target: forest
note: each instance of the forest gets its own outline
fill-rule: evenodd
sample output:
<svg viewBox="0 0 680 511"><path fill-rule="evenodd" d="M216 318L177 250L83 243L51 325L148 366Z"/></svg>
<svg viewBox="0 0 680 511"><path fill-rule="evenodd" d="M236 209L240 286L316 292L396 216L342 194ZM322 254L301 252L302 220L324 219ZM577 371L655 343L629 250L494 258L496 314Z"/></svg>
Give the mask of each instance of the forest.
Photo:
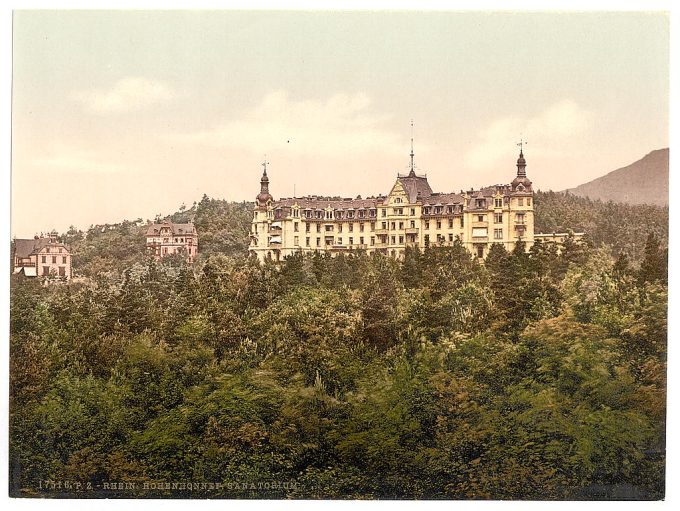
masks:
<svg viewBox="0 0 680 511"><path fill-rule="evenodd" d="M60 238L72 247L75 279L68 284L44 286L38 279L12 279L10 311L10 495L32 497L356 499L660 499L664 498L666 386L668 208L606 203L553 192L536 193L536 231L586 231L582 244L569 237L562 247L537 243L526 252L521 244L511 252L495 244L482 264L460 244L408 251L403 261L361 253L332 258L318 253L288 257L282 264L259 263L246 255L252 205L207 198L168 217L175 221L193 220L199 233L200 257L192 266L173 256L157 261L145 257L142 219L67 231Z"/></svg>

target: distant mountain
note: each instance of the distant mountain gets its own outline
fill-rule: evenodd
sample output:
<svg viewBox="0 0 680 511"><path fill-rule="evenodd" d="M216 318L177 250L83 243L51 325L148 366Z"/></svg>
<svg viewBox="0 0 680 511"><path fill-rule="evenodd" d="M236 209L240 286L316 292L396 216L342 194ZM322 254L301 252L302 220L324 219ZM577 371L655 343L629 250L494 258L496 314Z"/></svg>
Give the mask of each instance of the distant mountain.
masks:
<svg viewBox="0 0 680 511"><path fill-rule="evenodd" d="M595 199L633 204L667 205L669 196L668 180L669 176L669 148L654 150L641 159L625 167L613 171L601 177L572 189L566 190L570 193Z"/></svg>

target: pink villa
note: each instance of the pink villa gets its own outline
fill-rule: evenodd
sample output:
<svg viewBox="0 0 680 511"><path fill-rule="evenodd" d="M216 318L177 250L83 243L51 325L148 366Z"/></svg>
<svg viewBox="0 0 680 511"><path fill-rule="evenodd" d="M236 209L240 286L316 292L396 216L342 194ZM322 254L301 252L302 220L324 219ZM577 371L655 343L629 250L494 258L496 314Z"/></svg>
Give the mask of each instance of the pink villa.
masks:
<svg viewBox="0 0 680 511"><path fill-rule="evenodd" d="M152 224L148 227L146 235L146 242L147 252L153 255L156 259L173 254L185 254L188 263L193 262L198 254L198 235L193 223L173 223L165 220L165 222Z"/></svg>

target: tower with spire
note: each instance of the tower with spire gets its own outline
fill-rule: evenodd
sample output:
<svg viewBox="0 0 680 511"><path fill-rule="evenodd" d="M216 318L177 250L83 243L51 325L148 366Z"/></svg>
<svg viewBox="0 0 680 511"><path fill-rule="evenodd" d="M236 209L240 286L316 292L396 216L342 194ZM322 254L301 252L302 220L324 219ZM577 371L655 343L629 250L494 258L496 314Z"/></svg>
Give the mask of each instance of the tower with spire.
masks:
<svg viewBox="0 0 680 511"><path fill-rule="evenodd" d="M521 140L517 145L520 147L520 153L517 162L517 174L511 184L513 192L524 193L532 193L532 182L527 178L526 171L526 161L523 154L523 147L526 143L526 141Z"/></svg>
<svg viewBox="0 0 680 511"><path fill-rule="evenodd" d="M414 161L414 148L413 141L414 143L413 132L413 120L411 120L411 141L410 162L410 171L408 175L410 177L416 177Z"/></svg>
<svg viewBox="0 0 680 511"><path fill-rule="evenodd" d="M485 258L493 244L501 244L509 251L514 249L520 241L526 250L538 239L557 242L567 234L534 235L534 205L532 183L527 176L523 139L518 143L519 151L516 174L512 181L458 192L433 192L426 175L417 175L415 160L413 125L412 120L408 172L397 172L396 180L386 195L348 197L311 195L274 199L269 190L268 163L265 158L250 231L251 241L249 249L260 260L280 261L291 254L321 252L332 255L364 251L368 254L378 253L397 258L405 257L406 251L412 248L423 250L431 246L450 246L459 242L478 258Z"/></svg>
<svg viewBox="0 0 680 511"><path fill-rule="evenodd" d="M261 207L266 206L269 201L273 200L273 198L269 192L269 179L267 175L267 164L266 157L262 164L263 168L263 173L260 181L261 185L260 193L256 196L257 205Z"/></svg>

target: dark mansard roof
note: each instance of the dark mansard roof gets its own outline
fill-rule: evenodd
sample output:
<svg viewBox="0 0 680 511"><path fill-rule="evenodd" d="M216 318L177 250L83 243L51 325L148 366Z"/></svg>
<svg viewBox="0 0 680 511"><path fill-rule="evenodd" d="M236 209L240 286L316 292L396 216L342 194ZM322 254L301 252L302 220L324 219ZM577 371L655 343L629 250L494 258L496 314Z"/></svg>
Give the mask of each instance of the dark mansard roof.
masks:
<svg viewBox="0 0 680 511"><path fill-rule="evenodd" d="M329 207L338 210L347 210L370 209L375 208L385 200L384 196L371 197L363 199L359 198L324 197L322 196L306 196L297 198L284 198L274 202L274 207L290 208L297 203L301 210L308 209L325 209Z"/></svg>
<svg viewBox="0 0 680 511"><path fill-rule="evenodd" d="M476 190L470 190L466 192L455 193L433 192L424 178L418 178L419 182L410 178L400 178L400 182L407 179L405 187L411 204L419 202L424 206L451 205L463 204L466 193L471 204L477 199L492 199L498 192L502 195L509 195L512 191L510 185L498 185L486 187ZM374 209L384 204L386 197L382 196L363 198L348 198L321 196L306 196L294 198L283 198L273 203L274 209L281 209L289 211L296 203L301 210L309 209L316 210L324 210L328 208L344 211L366 209L364 210Z"/></svg>
<svg viewBox="0 0 680 511"><path fill-rule="evenodd" d="M403 187L407 195L410 205L419 202L424 206L451 205L463 204L465 194L470 202L470 207L476 207L475 200L480 199L491 199L497 195L508 196L515 192L512 184L503 184L484 187L476 190L472 189L465 192L453 193L433 192L425 176L417 176L414 172L407 175L398 175L397 180ZM321 196L311 196L292 198L284 198L273 202L273 207L287 212L296 204L303 210L307 209L322 210L329 208L336 210L346 210L374 209L383 205L387 197L381 195L365 198L349 198Z"/></svg>
<svg viewBox="0 0 680 511"><path fill-rule="evenodd" d="M27 258L36 253L46 246L64 247L68 251L68 247L61 243L55 240L50 240L50 238L42 237L43 238L25 239L15 239L14 251L16 257L23 258Z"/></svg>
<svg viewBox="0 0 680 511"><path fill-rule="evenodd" d="M409 204L414 204L419 202L424 206L450 205L463 204L466 194L471 208L479 207L475 201L479 199L491 199L499 194L505 197L512 195L523 195L532 193L532 183L526 176L526 161L521 151L517 162L518 172L512 183L489 186L458 193L445 193L433 192L425 176L418 176L412 167L407 175L397 174L397 181L402 186L408 197ZM330 208L336 210L350 210L373 209L384 204L386 197L381 195L364 199L359 196L355 199L336 197L310 196L294 198L283 198L277 201L273 201L273 207L278 210L289 211L296 203L302 209L308 209L321 210ZM268 179L265 172L262 180L263 188L267 193L267 198L272 198L268 193Z"/></svg>

